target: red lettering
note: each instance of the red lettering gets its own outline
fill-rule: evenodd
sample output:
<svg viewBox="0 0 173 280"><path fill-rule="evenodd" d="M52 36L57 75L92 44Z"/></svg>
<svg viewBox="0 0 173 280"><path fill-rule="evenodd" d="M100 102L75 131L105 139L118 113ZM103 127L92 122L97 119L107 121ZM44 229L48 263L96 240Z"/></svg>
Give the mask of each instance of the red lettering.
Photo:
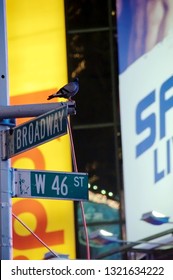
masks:
<svg viewBox="0 0 173 280"><path fill-rule="evenodd" d="M63 244L64 242L64 230L59 230L51 232L46 232L47 226L47 216L46 212L44 208L40 202L33 199L23 199L13 204L13 213L17 216L23 213L28 212L32 214L36 217L37 223L36 228L34 232L46 245L50 246L54 245ZM14 220L16 219L14 217L13 219L13 245L14 249L25 250L23 249L39 248L44 246L31 234L26 236L19 235L16 231L15 233L14 224L14 222L19 222Z"/></svg>
<svg viewBox="0 0 173 280"><path fill-rule="evenodd" d="M13 260L29 260L26 256L22 255L20 255L18 256L13 258Z"/></svg>

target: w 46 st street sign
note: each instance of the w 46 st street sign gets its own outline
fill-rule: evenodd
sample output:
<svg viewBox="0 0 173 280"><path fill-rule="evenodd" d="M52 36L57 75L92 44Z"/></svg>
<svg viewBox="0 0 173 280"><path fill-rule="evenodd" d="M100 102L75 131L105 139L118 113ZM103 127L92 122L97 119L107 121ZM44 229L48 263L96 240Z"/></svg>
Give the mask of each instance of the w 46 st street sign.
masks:
<svg viewBox="0 0 173 280"><path fill-rule="evenodd" d="M59 108L48 112L23 124L8 130L3 131L3 155L2 159L5 160L14 156L20 153L35 147L57 137L59 137L67 133L67 114L68 114L66 105Z"/></svg>
<svg viewBox="0 0 173 280"><path fill-rule="evenodd" d="M13 196L18 197L42 198L60 199L71 200L88 200L88 175L85 173L62 172L34 170L12 169L13 187Z"/></svg>

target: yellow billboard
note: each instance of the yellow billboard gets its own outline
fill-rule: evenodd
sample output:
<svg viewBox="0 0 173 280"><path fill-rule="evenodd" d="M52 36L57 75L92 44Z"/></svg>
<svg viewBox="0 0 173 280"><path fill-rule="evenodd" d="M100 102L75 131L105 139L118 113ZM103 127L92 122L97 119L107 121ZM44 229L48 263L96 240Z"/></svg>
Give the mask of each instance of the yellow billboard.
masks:
<svg viewBox="0 0 173 280"><path fill-rule="evenodd" d="M67 83L66 43L65 36L64 0L52 0L48 1L44 0L7 0L7 26L8 48L9 87L10 101L10 105L47 103L47 96L55 91ZM27 199L13 198L13 213L27 225L52 250L58 253L68 254L71 259L75 259L75 246L74 215L73 202L67 201L40 199ZM16 168L43 170L66 171L71 171L71 155L69 134L61 137L14 157L11 161L12 166ZM48 250L26 229L15 219L13 219L13 259L43 259ZM17 124L29 120L26 118L17 120Z"/></svg>

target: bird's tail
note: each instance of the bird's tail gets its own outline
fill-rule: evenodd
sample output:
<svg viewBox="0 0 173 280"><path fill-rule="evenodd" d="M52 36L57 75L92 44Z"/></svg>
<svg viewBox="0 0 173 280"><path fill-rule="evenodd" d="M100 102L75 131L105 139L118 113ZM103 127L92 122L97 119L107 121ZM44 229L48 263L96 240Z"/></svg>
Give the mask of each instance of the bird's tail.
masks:
<svg viewBox="0 0 173 280"><path fill-rule="evenodd" d="M47 100L49 100L53 98L54 98L54 94L49 96L48 96Z"/></svg>

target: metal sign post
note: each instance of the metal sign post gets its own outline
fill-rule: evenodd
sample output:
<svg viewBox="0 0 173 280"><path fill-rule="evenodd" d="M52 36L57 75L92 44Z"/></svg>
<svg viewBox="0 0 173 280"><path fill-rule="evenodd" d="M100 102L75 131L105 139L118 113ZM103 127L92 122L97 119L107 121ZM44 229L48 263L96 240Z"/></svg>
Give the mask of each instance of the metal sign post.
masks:
<svg viewBox="0 0 173 280"><path fill-rule="evenodd" d="M11 119L18 118L23 118L32 117L36 117L48 112L49 111L57 109L65 105L67 106L68 112L69 115L73 115L76 114L76 105L74 100L70 100L72 101L62 102L49 103L29 104L16 105L8 106L2 106L0 103L0 119L8 119L13 118Z"/></svg>
<svg viewBox="0 0 173 280"><path fill-rule="evenodd" d="M11 180L10 181L9 161L2 161L2 146L1 144L2 142L0 138L0 260L7 260L12 259L12 223L11 219L12 215L11 196L10 186ZM0 61L0 105L4 105L4 106L8 105L8 91L7 56L7 50L6 27L6 11L5 0L1 0L0 3ZM3 130L7 129L2 120L0 120L0 137Z"/></svg>

